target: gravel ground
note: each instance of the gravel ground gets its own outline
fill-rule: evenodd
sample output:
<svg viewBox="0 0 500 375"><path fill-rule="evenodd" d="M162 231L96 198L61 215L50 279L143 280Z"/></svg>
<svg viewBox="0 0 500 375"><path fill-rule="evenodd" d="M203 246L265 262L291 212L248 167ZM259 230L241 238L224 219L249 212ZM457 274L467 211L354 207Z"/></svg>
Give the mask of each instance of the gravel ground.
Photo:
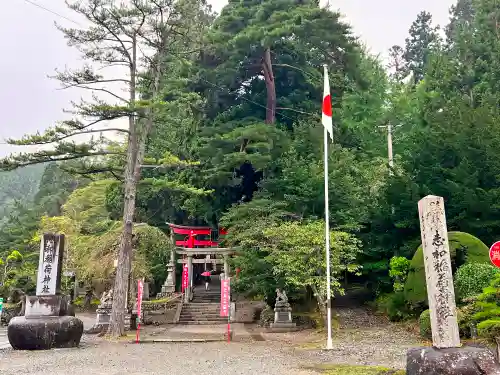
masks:
<svg viewBox="0 0 500 375"><path fill-rule="evenodd" d="M0 352L0 375L65 375L79 373L98 375L170 374L177 375L189 373L226 375L250 374L273 375L312 375L316 373L303 369L302 365L289 349L272 347L267 343L242 344L238 343L172 344L139 344L113 343L101 341L97 343L84 343L80 349L63 349L46 352L25 352L8 350Z"/></svg>
<svg viewBox="0 0 500 375"><path fill-rule="evenodd" d="M85 371L85 374L98 375L170 374L177 375L208 372L220 375L230 374L234 375L254 373L261 375L285 374L290 375L316 375L318 374L305 368L321 364L379 365L396 369L400 369L405 367L407 349L421 345L419 338L399 324L394 324L363 309L338 308L340 329L333 332L334 349L330 351L320 350L325 346L326 335L311 330L279 334L271 334L263 331L253 335L247 333L242 342L183 343L129 344L124 342L113 343L94 336L84 335L81 348L53 350L49 352L27 352L8 350L0 350L0 375L76 375L72 371Z"/></svg>

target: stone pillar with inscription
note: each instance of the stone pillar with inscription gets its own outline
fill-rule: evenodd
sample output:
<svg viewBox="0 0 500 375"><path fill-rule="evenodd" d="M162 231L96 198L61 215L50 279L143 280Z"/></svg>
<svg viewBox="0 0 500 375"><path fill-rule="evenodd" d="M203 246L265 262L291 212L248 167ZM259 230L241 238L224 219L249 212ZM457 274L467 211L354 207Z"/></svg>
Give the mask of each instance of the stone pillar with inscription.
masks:
<svg viewBox="0 0 500 375"><path fill-rule="evenodd" d="M8 324L8 339L13 349L26 350L46 349L78 346L83 332L83 322L74 316L74 312L69 296L61 294L60 287L61 280L62 262L64 254L65 236L47 233L42 236L37 281L36 296L26 296L25 315L13 318Z"/></svg>
<svg viewBox="0 0 500 375"><path fill-rule="evenodd" d="M469 348L461 346L458 327L453 280L443 197L428 196L419 201L418 205L425 270L427 291L431 322L433 345L432 347L410 349L407 354L407 375L459 375L500 374L500 365L495 360L492 352L483 348Z"/></svg>

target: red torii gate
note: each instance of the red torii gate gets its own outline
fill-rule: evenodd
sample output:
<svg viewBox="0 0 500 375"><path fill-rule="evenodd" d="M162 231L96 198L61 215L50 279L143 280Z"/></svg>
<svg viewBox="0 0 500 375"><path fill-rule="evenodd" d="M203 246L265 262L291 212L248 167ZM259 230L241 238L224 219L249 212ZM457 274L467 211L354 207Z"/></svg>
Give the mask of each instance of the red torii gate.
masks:
<svg viewBox="0 0 500 375"><path fill-rule="evenodd" d="M194 256L203 256L220 254L224 259L224 273L229 275L229 266L227 261L227 257L234 253L233 249L219 248L220 237L226 235L227 231L223 228L216 230L208 226L188 226L169 223L165 223L170 227L174 248L171 255L171 259L167 267L167 279L162 289L162 294L173 291L175 287L175 263L176 253L184 257L179 262L187 264L188 273L187 271L188 278L187 285L192 286L193 268ZM190 286L185 294L186 302L188 302L192 293ZM211 238L214 232L219 234L217 239ZM175 235L182 236L182 239L176 239ZM204 239L199 239L199 235L205 237ZM210 238L206 239L207 235Z"/></svg>
<svg viewBox="0 0 500 375"><path fill-rule="evenodd" d="M219 241L212 240L211 237L213 230L211 227L205 227L187 226L179 225L171 223L167 223L171 229L173 234L181 235L185 236L183 240L175 240L175 246L186 248L205 247L218 247ZM221 227L218 231L219 237L227 234L226 230ZM210 240L199 240L195 237L200 236L198 235L210 236Z"/></svg>

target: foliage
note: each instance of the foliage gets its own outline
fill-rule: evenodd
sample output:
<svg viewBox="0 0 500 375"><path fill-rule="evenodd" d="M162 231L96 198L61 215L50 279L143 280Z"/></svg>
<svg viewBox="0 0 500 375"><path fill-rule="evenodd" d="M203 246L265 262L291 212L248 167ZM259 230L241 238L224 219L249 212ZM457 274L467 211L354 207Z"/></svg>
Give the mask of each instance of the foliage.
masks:
<svg viewBox="0 0 500 375"><path fill-rule="evenodd" d="M261 246L267 248L269 253L269 260L273 265L273 273L276 279L281 280L285 286L293 290L303 290L312 289L319 301L325 301L326 295L326 280L324 276L326 272L324 222L317 221L306 223L300 223L294 222L282 224L268 228L264 232L265 242ZM343 294L341 280L346 274L359 272L360 267L355 261L360 250L360 242L353 236L347 233L333 230L330 234L330 268L332 295Z"/></svg>
<svg viewBox="0 0 500 375"><path fill-rule="evenodd" d="M493 339L500 336L500 274L497 274L488 287L484 288L483 292L478 296L475 305L476 312L473 316L473 320L476 322L479 335L486 338Z"/></svg>
<svg viewBox="0 0 500 375"><path fill-rule="evenodd" d="M16 209L16 205L20 203L25 204L32 201L37 193L41 178L45 167L39 164L38 166L32 166L13 171L4 172L0 172L0 228L7 219L9 214Z"/></svg>
<svg viewBox="0 0 500 375"><path fill-rule="evenodd" d="M267 306L261 311L259 321L259 325L262 327L268 327L270 324L274 322L274 317L275 313L273 307L272 309L269 305L265 305Z"/></svg>
<svg viewBox="0 0 500 375"><path fill-rule="evenodd" d="M406 281L407 276L410 269L410 261L403 257L393 257L390 261L390 268L389 275L394 281L394 292L402 292L404 289L404 285Z"/></svg>
<svg viewBox="0 0 500 375"><path fill-rule="evenodd" d="M455 292L457 295L458 300L463 301L466 299L477 296L482 292L484 288L488 286L499 271L498 268L489 264L473 263L462 265L455 274Z"/></svg>
<svg viewBox="0 0 500 375"><path fill-rule="evenodd" d="M165 222L229 228L224 246L238 246L238 254L231 262L242 270L234 290L273 301L275 287L287 287L293 301L311 300L314 288L319 288L318 297L324 297L324 285L318 282L325 273L323 239L324 195L322 133L319 118L323 87L322 64L328 63L334 110L334 140L328 147L330 215L334 293L342 292L338 281L362 283L376 293L391 319L403 319L427 308L422 249L417 212L417 201L429 194L444 196L454 272L464 264L488 262L487 246L500 233L500 158L498 150L500 143L500 75L498 30L494 20L500 17L498 7L490 0L460 0L451 11L451 21L445 28L447 40L441 40L428 12L418 14L404 46L391 48L391 72L387 72L379 60L363 48L339 14L313 1L286 0L249 2L230 1L217 17L203 1L187 0L167 3L174 19L162 35L151 11L152 2L140 2L112 8L106 0L87 0L71 6L97 27L87 32L63 28L68 40L77 44L84 56L98 65L99 71L89 67L56 75L66 85L86 86L95 80L138 78L126 99L120 89L94 102L76 104L74 117L41 133L8 142L16 144L54 143L38 152L14 156L1 162L3 170L36 162L60 160L45 167L39 186L15 184L15 190L29 199L8 202L8 214L0 213L0 259L16 248L23 257L14 284L30 287L36 268L37 236L42 229L64 231L69 239L68 266L76 265L88 277L110 279L124 210L128 221L145 224L132 227L142 242L134 253L124 251L122 258L135 254L135 273L149 275L157 286L164 280L166 256ZM140 47L147 55L121 77L113 77L100 68L124 57L130 50L119 43L135 44L131 35L141 9L147 14ZM100 124L119 117L128 120L130 126L115 143L105 138L110 127L100 137ZM394 167L389 171L387 159L387 123L393 124ZM13 176L0 180L0 200L12 190ZM117 280L126 280L126 261L120 263ZM73 141L71 135L82 132L95 138ZM96 5L97 12L89 13L88 4ZM405 283L407 260L412 258ZM105 28L118 33L118 40Z"/></svg>
<svg viewBox="0 0 500 375"><path fill-rule="evenodd" d="M381 313L385 315L392 321L402 321L415 317L413 312L409 308L407 303L405 299L404 293L400 291L387 294L383 294L378 296L375 302L376 309Z"/></svg>
<svg viewBox="0 0 500 375"><path fill-rule="evenodd" d="M432 339L431 320L430 316L430 312L427 308L427 310L425 310L420 314L419 321L420 336L427 339Z"/></svg>
<svg viewBox="0 0 500 375"><path fill-rule="evenodd" d="M448 237L453 274L455 274L457 269L464 264L477 263L481 263L485 264L489 263L489 249L484 243L477 238L467 233L459 232L449 232ZM423 254L423 250L420 245L411 261L409 274L404 288L404 292L406 300L417 311L427 306L427 292L425 278L425 272Z"/></svg>

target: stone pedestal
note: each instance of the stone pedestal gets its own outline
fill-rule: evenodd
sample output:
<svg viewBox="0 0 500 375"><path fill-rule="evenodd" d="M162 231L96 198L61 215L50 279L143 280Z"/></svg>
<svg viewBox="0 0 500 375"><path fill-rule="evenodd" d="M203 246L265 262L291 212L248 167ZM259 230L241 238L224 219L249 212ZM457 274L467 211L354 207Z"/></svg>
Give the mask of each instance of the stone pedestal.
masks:
<svg viewBox="0 0 500 375"><path fill-rule="evenodd" d="M274 323L271 323L270 326L272 330L287 331L296 330L296 324L292 320L291 314L292 310L288 302L277 302L275 306L275 316Z"/></svg>
<svg viewBox="0 0 500 375"><path fill-rule="evenodd" d="M110 322L110 321L112 306L111 304L107 304L103 305L99 305L96 311L96 321L95 325L98 326L104 326L106 329Z"/></svg>
<svg viewBox="0 0 500 375"><path fill-rule="evenodd" d="M496 361L493 353L486 348L472 347L451 348L439 349L431 347L426 347L422 348L416 348L410 349L407 353L407 360L406 375L496 375L500 374L500 364Z"/></svg>
<svg viewBox="0 0 500 375"><path fill-rule="evenodd" d="M68 296L53 295L47 296L27 297L25 312L25 316L14 317L9 323L7 331L9 342L14 349L23 350L44 350L54 348L65 348L78 346L83 332L83 322L74 316L74 312Z"/></svg>
<svg viewBox="0 0 500 375"><path fill-rule="evenodd" d="M24 316L13 317L8 326L8 336L9 342L14 349L21 350L45 350L53 348L63 348L76 347L79 345L83 332L83 322L79 319L73 316L49 317L28 318Z"/></svg>

